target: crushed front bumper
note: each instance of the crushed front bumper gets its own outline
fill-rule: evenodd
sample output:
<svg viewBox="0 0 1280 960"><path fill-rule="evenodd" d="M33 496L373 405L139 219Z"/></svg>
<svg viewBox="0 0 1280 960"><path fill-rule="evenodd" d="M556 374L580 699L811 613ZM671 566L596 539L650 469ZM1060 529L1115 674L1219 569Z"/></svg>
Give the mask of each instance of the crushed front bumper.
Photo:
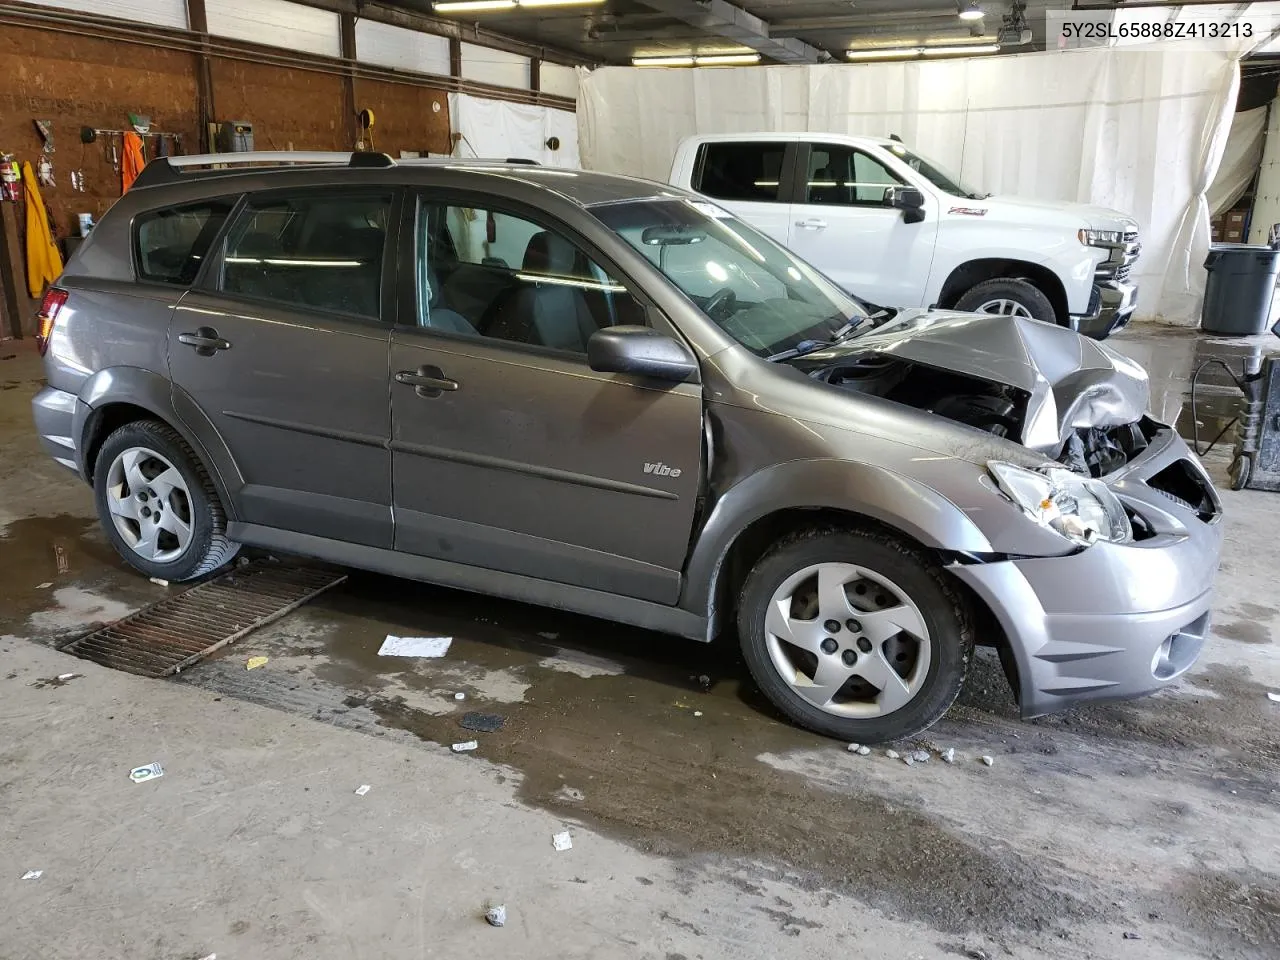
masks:
<svg viewBox="0 0 1280 960"><path fill-rule="evenodd" d="M1088 313L1083 315L1072 315L1069 319L1071 329L1091 338L1101 340L1125 326L1131 318L1135 310L1138 289L1136 285L1116 280L1108 280L1094 283Z"/></svg>
<svg viewBox="0 0 1280 960"><path fill-rule="evenodd" d="M949 569L989 606L1007 638L1018 672L1018 699L1023 717L1043 715L1089 701L1127 699L1155 691L1186 671L1195 661L1208 635L1212 584L1218 566L1223 534L1220 501L1209 479L1179 436L1165 427L1135 459L1105 480L1137 520L1143 538L1122 544L1101 542L1068 556L953 565Z"/></svg>

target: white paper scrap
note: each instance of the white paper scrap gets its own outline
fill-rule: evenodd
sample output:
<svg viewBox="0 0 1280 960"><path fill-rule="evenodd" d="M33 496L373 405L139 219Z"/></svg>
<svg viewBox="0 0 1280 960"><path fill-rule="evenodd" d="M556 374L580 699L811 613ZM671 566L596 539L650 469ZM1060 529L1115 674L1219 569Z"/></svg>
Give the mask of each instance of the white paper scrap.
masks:
<svg viewBox="0 0 1280 960"><path fill-rule="evenodd" d="M25 872L21 879L24 880L34 880L38 879L42 876L43 872L42 870L33 870Z"/></svg>
<svg viewBox="0 0 1280 960"><path fill-rule="evenodd" d="M364 796L371 790L371 786L366 784L362 785L355 790L355 794L358 796Z"/></svg>
<svg viewBox="0 0 1280 960"><path fill-rule="evenodd" d="M565 851L572 848L572 841L570 832L566 831L553 835L553 844L556 851Z"/></svg>
<svg viewBox="0 0 1280 960"><path fill-rule="evenodd" d="M1274 702L1280 702L1280 693L1272 692L1269 691L1267 695L1270 700Z"/></svg>
<svg viewBox="0 0 1280 960"><path fill-rule="evenodd" d="M473 751L477 749L479 745L477 740L471 740L452 744L451 748L453 752L458 753Z"/></svg>
<svg viewBox="0 0 1280 960"><path fill-rule="evenodd" d="M452 642L452 637L401 637L388 635L378 652L380 656L439 658L446 655Z"/></svg>
<svg viewBox="0 0 1280 960"><path fill-rule="evenodd" d="M153 763L146 766L135 768L130 771L130 778L134 783L142 782L158 778L163 776L164 772L160 763Z"/></svg>

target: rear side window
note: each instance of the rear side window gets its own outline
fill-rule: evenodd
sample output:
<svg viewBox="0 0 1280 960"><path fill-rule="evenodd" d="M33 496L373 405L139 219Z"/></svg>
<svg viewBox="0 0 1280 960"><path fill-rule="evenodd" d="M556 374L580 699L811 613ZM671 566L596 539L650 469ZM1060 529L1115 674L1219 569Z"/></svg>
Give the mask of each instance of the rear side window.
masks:
<svg viewBox="0 0 1280 960"><path fill-rule="evenodd" d="M222 292L306 309L331 311L373 319L380 317L382 272L391 194L345 196L328 194L252 200L242 211L228 231L218 288Z"/></svg>
<svg viewBox="0 0 1280 960"><path fill-rule="evenodd" d="M192 284L212 244L234 205L231 200L217 200L156 211L140 215L135 220L135 245L138 277L143 280L185 286Z"/></svg>
<svg viewBox="0 0 1280 960"><path fill-rule="evenodd" d="M713 143L704 144L700 149L692 189L712 198L734 201L779 202L781 175L786 148L786 143Z"/></svg>

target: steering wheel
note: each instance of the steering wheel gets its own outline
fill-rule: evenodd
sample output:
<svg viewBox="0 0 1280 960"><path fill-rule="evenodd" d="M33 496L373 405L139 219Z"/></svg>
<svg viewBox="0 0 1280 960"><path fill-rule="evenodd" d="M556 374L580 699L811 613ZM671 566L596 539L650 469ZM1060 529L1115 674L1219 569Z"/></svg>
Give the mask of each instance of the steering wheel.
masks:
<svg viewBox="0 0 1280 960"><path fill-rule="evenodd" d="M703 305L703 311L713 319L725 319L732 314L737 302L736 294L732 288L726 286L716 291Z"/></svg>

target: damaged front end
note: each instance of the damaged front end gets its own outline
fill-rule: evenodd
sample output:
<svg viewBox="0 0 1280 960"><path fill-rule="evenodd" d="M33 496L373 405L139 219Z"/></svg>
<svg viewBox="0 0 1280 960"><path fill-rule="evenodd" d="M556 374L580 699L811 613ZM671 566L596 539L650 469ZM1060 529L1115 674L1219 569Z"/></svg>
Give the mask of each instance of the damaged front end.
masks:
<svg viewBox="0 0 1280 960"><path fill-rule="evenodd" d="M813 378L846 390L881 397L1013 440L1082 475L1098 478L1118 469L1146 448L1157 426L1144 416L1149 398L1147 375L1139 365L1101 344L1062 328L1014 316L916 311L904 311L882 327L835 347L799 357L790 362Z"/></svg>

